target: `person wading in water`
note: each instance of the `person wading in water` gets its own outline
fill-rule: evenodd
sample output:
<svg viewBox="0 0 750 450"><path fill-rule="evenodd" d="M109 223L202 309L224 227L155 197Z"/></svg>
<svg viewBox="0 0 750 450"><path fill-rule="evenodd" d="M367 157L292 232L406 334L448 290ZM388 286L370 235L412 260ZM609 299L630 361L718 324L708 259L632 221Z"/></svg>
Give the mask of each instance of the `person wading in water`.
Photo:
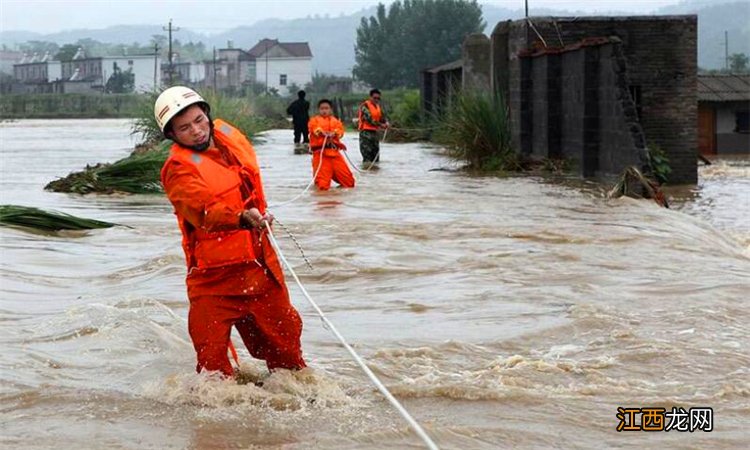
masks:
<svg viewBox="0 0 750 450"><path fill-rule="evenodd" d="M313 153L312 168L316 186L321 190L326 190L330 189L332 179L342 187L351 188L355 187L355 180L344 157L339 151L346 151L346 147L340 140L344 134L344 125L340 120L333 116L332 103L327 99L323 99L318 102L319 114L310 119L309 125L311 146Z"/></svg>
<svg viewBox="0 0 750 450"><path fill-rule="evenodd" d="M197 371L218 371L229 378L234 374L228 356L231 328L236 327L251 356L265 361L270 372L281 368L294 370L306 367L301 348L302 320L291 303L280 264L269 240L265 226L273 223L273 218L267 211L260 170L252 144L240 131L224 121L211 119L209 104L196 92L186 87L167 88L155 102L155 117L165 137L175 142L161 172L161 180L165 191L174 208L182 235L182 243L188 270L186 281L189 301L188 329L197 355Z"/></svg>
<svg viewBox="0 0 750 450"><path fill-rule="evenodd" d="M360 143L360 151L362 155L364 163L370 163L379 162L380 150L380 143L378 133L379 130L388 128L389 124L385 114L380 104L381 98L381 92L377 89L370 90L370 98L361 104L359 108L358 120L358 124Z"/></svg>

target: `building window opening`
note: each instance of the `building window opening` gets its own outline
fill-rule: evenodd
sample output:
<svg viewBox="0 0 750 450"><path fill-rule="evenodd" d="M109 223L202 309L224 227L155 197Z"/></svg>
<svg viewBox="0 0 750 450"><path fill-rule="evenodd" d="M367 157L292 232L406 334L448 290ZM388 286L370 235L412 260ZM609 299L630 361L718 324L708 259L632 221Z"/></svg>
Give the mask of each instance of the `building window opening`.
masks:
<svg viewBox="0 0 750 450"><path fill-rule="evenodd" d="M737 111L735 114L736 123L735 132L740 133L746 133L746 134L750 133L750 111Z"/></svg>

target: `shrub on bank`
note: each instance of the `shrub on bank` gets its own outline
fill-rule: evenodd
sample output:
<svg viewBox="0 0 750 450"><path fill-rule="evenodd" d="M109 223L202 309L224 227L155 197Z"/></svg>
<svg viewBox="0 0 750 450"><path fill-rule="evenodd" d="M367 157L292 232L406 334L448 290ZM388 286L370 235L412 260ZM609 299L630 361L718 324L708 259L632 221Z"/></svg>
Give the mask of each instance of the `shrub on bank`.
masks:
<svg viewBox="0 0 750 450"><path fill-rule="evenodd" d="M269 97L256 97L250 99L246 97L232 97L209 90L199 92L211 106L211 114L213 118L220 118L233 125L250 138L263 131L276 127L288 127L283 111L284 107L282 100ZM154 116L154 104L159 94L144 95L137 111L137 115L132 126L132 133L140 136L144 143L158 143L163 137Z"/></svg>
<svg viewBox="0 0 750 450"><path fill-rule="evenodd" d="M442 115L436 119L436 128L432 138L438 143L446 146L452 157L466 162L471 169L490 171L503 170L522 170L518 155L512 147L508 108L502 95L498 93L489 95L473 91L464 91L454 97L452 103Z"/></svg>

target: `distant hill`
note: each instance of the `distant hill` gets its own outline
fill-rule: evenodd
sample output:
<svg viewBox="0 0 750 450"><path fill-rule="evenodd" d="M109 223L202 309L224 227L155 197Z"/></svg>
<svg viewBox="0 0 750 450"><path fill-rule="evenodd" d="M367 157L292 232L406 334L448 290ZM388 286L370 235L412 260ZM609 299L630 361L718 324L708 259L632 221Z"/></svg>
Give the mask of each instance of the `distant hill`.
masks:
<svg viewBox="0 0 750 450"><path fill-rule="evenodd" d="M727 31L729 36L729 54L738 53L744 53L750 57L750 1L740 1L720 2L709 0L696 0L673 6L665 7L659 10L659 14L698 14L698 63L701 68L710 69L723 68L725 62L724 41L725 43L724 32Z"/></svg>
<svg viewBox="0 0 750 450"><path fill-rule="evenodd" d="M248 48L264 37L275 38L285 41L309 41L314 56L313 69L325 74L350 75L354 62L354 48L356 41L356 31L362 18L374 14L376 8L372 7L353 14L335 17L311 17L291 20L271 19L258 22L252 25L239 27L217 34L207 35L183 28L174 36L184 43L189 41L204 42L209 48L213 46L220 48L227 46L228 41L232 41L235 47ZM682 3L657 10L656 14L699 14L699 67L710 69L723 67L724 62L724 31L728 30L730 38L730 53L745 53L750 55L750 1L689 0ZM72 30L49 34L43 34L24 31L0 31L0 43L10 46L31 40L50 41L61 45L85 38L116 44L148 43L152 35L165 34L160 25L122 25L99 29ZM498 21L522 18L522 9L511 9L485 4L483 10L487 26L486 32L490 32ZM586 15L582 12L546 9L531 9L532 15L563 15L567 16ZM619 15L623 13L612 12L608 14Z"/></svg>

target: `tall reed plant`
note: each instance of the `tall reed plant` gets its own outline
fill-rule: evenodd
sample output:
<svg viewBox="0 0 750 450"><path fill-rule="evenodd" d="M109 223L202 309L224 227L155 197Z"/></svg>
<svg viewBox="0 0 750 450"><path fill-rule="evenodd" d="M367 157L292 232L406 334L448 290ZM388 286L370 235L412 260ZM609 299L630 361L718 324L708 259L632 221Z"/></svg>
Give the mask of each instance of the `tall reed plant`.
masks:
<svg viewBox="0 0 750 450"><path fill-rule="evenodd" d="M252 138L259 133L279 125L279 114L276 110L282 107L277 105L275 109L268 105L271 100L253 99L246 97L233 97L207 89L200 91L201 96L211 105L211 114L213 118L219 118L231 124L244 133L248 138ZM144 95L138 109L138 113L131 127L132 134L139 135L145 144L151 144L158 143L163 137L154 116L154 106L158 93Z"/></svg>
<svg viewBox="0 0 750 450"><path fill-rule="evenodd" d="M489 93L467 90L451 96L451 103L437 119L437 125L433 138L436 142L446 146L453 158L466 162L471 169L486 171L507 170L520 170L521 166L517 153L512 147L510 122L508 108L504 98L501 93Z"/></svg>

